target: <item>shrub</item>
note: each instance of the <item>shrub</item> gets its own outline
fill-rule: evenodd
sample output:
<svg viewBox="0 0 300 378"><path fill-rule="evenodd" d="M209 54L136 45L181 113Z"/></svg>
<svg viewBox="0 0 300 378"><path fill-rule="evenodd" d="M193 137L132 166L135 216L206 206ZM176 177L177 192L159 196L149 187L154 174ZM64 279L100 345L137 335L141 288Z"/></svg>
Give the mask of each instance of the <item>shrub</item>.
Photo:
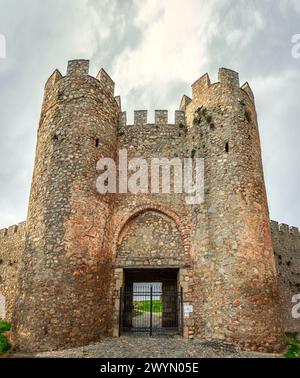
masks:
<svg viewBox="0 0 300 378"><path fill-rule="evenodd" d="M203 118L205 119L208 124L210 124L212 121L212 116L207 114L207 110L206 108L202 106L203 107L199 107L194 114L193 124L196 125L200 125Z"/></svg>
<svg viewBox="0 0 300 378"><path fill-rule="evenodd" d="M193 120L193 124L196 125L200 125L201 123L201 117L200 117L197 115L196 114Z"/></svg>
<svg viewBox="0 0 300 378"><path fill-rule="evenodd" d="M206 118L206 121L209 125L212 121L212 116L210 115L209 114Z"/></svg>
<svg viewBox="0 0 300 378"><path fill-rule="evenodd" d="M300 358L300 342L296 337L296 333L287 333L286 336L287 343L289 348L287 352L284 355L284 357L289 358Z"/></svg>
<svg viewBox="0 0 300 378"><path fill-rule="evenodd" d="M7 337L2 334L0 334L0 354L8 352L11 348L11 345L8 340Z"/></svg>
<svg viewBox="0 0 300 378"><path fill-rule="evenodd" d="M8 322L4 321L0 321L0 334L5 333L3 332L7 332L11 330L11 324Z"/></svg>
<svg viewBox="0 0 300 378"><path fill-rule="evenodd" d="M180 123L178 126L180 130L182 130L186 135L187 131L187 127L184 123ZM181 135L182 134L178 135L181 136Z"/></svg>
<svg viewBox="0 0 300 378"><path fill-rule="evenodd" d="M5 321L0 321L0 354L8 352L11 348L11 344L9 342L7 338L3 333L6 332L10 331L11 327L11 324Z"/></svg>

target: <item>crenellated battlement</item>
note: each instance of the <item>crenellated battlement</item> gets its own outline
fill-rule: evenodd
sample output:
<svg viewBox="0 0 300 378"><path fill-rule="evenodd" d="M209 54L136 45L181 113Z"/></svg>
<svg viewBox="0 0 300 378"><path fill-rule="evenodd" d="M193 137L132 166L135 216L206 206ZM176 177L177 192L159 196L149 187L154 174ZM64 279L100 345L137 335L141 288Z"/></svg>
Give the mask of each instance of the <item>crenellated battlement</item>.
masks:
<svg viewBox="0 0 300 378"><path fill-rule="evenodd" d="M26 222L23 222L16 225L13 225L7 228L1 229L0 232L0 239L3 238L8 238L16 236L20 237L24 237L25 233Z"/></svg>
<svg viewBox="0 0 300 378"><path fill-rule="evenodd" d="M115 83L114 82L103 68L101 68L101 69L96 77L96 78L101 84L102 88L106 90L111 96L114 96L115 87Z"/></svg>
<svg viewBox="0 0 300 378"><path fill-rule="evenodd" d="M67 76L74 75L80 76L84 75L88 75L89 71L89 61L87 60L71 60L68 62L67 71Z"/></svg>
<svg viewBox="0 0 300 378"><path fill-rule="evenodd" d="M232 87L232 89L239 89L240 87L239 74L236 72L230 69L224 68L220 68L218 73L219 83L222 85Z"/></svg>
<svg viewBox="0 0 300 378"><path fill-rule="evenodd" d="M209 76L208 73L207 73L202 76L193 84L192 85L192 97L195 98L195 96L198 94L196 93L201 93L208 89L211 85L211 81ZM189 102L193 101L191 100L191 98ZM183 97L186 98L186 96ZM184 102L184 99L183 100Z"/></svg>
<svg viewBox="0 0 300 378"><path fill-rule="evenodd" d="M45 95L48 96L52 92L55 87L57 83L64 79L67 79L71 77L78 78L87 76L96 80L100 83L102 89L109 95L114 96L115 87L115 83L103 68L101 68L98 74L94 77L89 75L90 64L89 60L69 60L67 67L66 74L64 77L57 68L53 73L48 79L45 85Z"/></svg>
<svg viewBox="0 0 300 378"><path fill-rule="evenodd" d="M181 100L179 110L183 112L185 112L187 107L192 101L192 99L185 95L184 95Z"/></svg>
<svg viewBox="0 0 300 378"><path fill-rule="evenodd" d="M254 96L250 86L247 82L240 88L239 78L239 74L231 69L224 68L220 68L218 74L219 82L212 83L208 73L200 77L192 86L192 99L185 95L182 98L179 109L175 113L175 123L169 123L169 114L168 110L155 110L154 124L159 126L168 125L186 125L186 116L190 104L196 99L207 93L211 87L218 85L225 88L231 92L235 92L241 91L248 96L252 103L254 100ZM115 87L115 83L102 67L96 77L89 76L89 68L90 64L89 60L82 60L70 60L67 66L66 75L64 76L56 69L46 82L45 89L45 104L43 107L43 112L53 105L47 100L52 97L57 84L66 79L71 78L89 77L100 83L100 88L109 96L113 96L121 111L121 100L120 96L114 97ZM134 112L134 126L140 126L153 125L153 123L148 123L148 110L138 110ZM127 112L120 112L120 127L127 126Z"/></svg>
<svg viewBox="0 0 300 378"><path fill-rule="evenodd" d="M192 86L192 98L194 99L200 96L206 92L211 86L219 85L228 89L232 92L236 92L241 91L245 92L249 97L252 102L254 102L254 96L251 88L248 82L240 86L239 75L238 73L230 69L224 68L220 68L218 74L218 82L212 83L208 73L205 74L198 79ZM187 106L192 100L185 96L184 96L181 103L181 108L185 110Z"/></svg>
<svg viewBox="0 0 300 378"><path fill-rule="evenodd" d="M273 232L278 232L286 234L288 234L300 237L300 229L296 227L291 226L284 224L279 223L275 221L271 221L271 228Z"/></svg>
<svg viewBox="0 0 300 378"><path fill-rule="evenodd" d="M54 87L56 83L62 79L63 77L63 76L58 69L55 69L55 70L51 76L50 76L46 82L45 86L45 90L46 92Z"/></svg>
<svg viewBox="0 0 300 378"><path fill-rule="evenodd" d="M254 103L255 99L255 98L252 90L248 82L246 82L241 88L243 91L247 93L250 98L250 100L251 98Z"/></svg>
<svg viewBox="0 0 300 378"><path fill-rule="evenodd" d="M120 113L120 126L154 126L152 125L162 126L166 125L173 126L185 125L186 122L185 117L185 112L180 110L175 110L175 123L169 123L169 110L155 110L154 112L155 116L155 120L154 124L148 123L148 110L138 110L134 112L134 125L127 125L127 112L125 111Z"/></svg>

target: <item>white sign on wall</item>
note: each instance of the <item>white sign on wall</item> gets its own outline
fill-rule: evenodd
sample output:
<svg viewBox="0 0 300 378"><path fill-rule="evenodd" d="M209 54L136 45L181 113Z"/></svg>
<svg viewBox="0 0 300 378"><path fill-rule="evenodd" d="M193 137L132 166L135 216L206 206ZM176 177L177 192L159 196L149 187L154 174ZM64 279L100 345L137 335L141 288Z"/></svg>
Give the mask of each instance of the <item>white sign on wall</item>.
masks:
<svg viewBox="0 0 300 378"><path fill-rule="evenodd" d="M193 306L191 305L184 305L184 313L187 314L193 313Z"/></svg>
<svg viewBox="0 0 300 378"><path fill-rule="evenodd" d="M300 294L295 294L292 299L292 303L296 305L292 307L292 315L293 319L300 319Z"/></svg>
<svg viewBox="0 0 300 378"><path fill-rule="evenodd" d="M6 317L6 301L4 296L0 294L0 319L5 319Z"/></svg>

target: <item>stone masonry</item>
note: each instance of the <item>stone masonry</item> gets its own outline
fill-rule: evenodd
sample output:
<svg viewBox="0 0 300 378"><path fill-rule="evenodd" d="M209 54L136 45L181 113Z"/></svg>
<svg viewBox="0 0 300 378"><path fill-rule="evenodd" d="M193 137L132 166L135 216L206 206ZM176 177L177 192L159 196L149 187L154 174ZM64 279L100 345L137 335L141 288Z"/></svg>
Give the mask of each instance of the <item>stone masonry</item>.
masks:
<svg viewBox="0 0 300 378"><path fill-rule="evenodd" d="M169 124L167 110L155 111L155 124L148 124L146 110L134 112L134 125L127 125L127 114L121 110L121 98L114 95L114 83L102 68L96 78L89 76L89 62L85 60L69 61L66 77L56 69L46 83L38 136L35 165L26 224L1 231L0 244L0 292L7 300L7 318L13 322L14 341L19 348L26 351L43 351L80 346L100 340L106 336L119 336L120 288L124 286L125 269L178 269L178 287L183 287L184 303L193 306L193 312L184 318L184 337L217 340L257 351L279 351L283 346L285 330L300 331L299 320L291 318L292 296L300 292L300 235L298 229L270 222L263 172L258 125L253 93L248 83L240 87L238 74L228 69L219 69L219 82L212 84L207 73L192 85L192 98L183 96L173 124ZM186 194L176 192L172 186L169 193L148 194L142 191L135 193L99 194L96 189L97 172L96 165L100 158L111 158L118 162L120 150L127 150L128 160L141 156L149 162L153 158L205 158L205 202L199 205L187 205Z"/></svg>
<svg viewBox="0 0 300 378"><path fill-rule="evenodd" d="M3 304L3 316L5 312L5 318L11 320L13 312L16 295L18 274L19 274L19 269L23 248L24 250L25 236L25 223L21 223L21 224L10 227L8 229L0 230L0 296L2 296Z"/></svg>
<svg viewBox="0 0 300 378"><path fill-rule="evenodd" d="M283 316L285 331L300 333L300 318L295 319L292 315L292 308L297 304L293 301L293 297L300 294L300 233L298 228L292 227L272 221L271 223L274 249L276 260L280 296L282 301L282 316ZM296 303L300 303L298 299Z"/></svg>

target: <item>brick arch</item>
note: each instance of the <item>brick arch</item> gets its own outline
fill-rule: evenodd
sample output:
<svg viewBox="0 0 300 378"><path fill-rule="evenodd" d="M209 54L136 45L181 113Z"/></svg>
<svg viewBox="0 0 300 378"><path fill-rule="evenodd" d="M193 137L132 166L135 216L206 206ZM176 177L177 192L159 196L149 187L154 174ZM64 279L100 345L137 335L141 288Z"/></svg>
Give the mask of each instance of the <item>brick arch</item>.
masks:
<svg viewBox="0 0 300 378"><path fill-rule="evenodd" d="M112 242L112 253L115 260L117 256L117 251L119 243L122 239L122 233L125 228L131 221L135 219L140 215L151 211L165 216L174 222L180 234L183 251L184 255L189 257L190 263L192 258L191 254L190 229L182 224L180 216L172 210L161 205L149 205L144 205L138 206L131 210L130 213L127 213L122 217L116 230L115 230Z"/></svg>

